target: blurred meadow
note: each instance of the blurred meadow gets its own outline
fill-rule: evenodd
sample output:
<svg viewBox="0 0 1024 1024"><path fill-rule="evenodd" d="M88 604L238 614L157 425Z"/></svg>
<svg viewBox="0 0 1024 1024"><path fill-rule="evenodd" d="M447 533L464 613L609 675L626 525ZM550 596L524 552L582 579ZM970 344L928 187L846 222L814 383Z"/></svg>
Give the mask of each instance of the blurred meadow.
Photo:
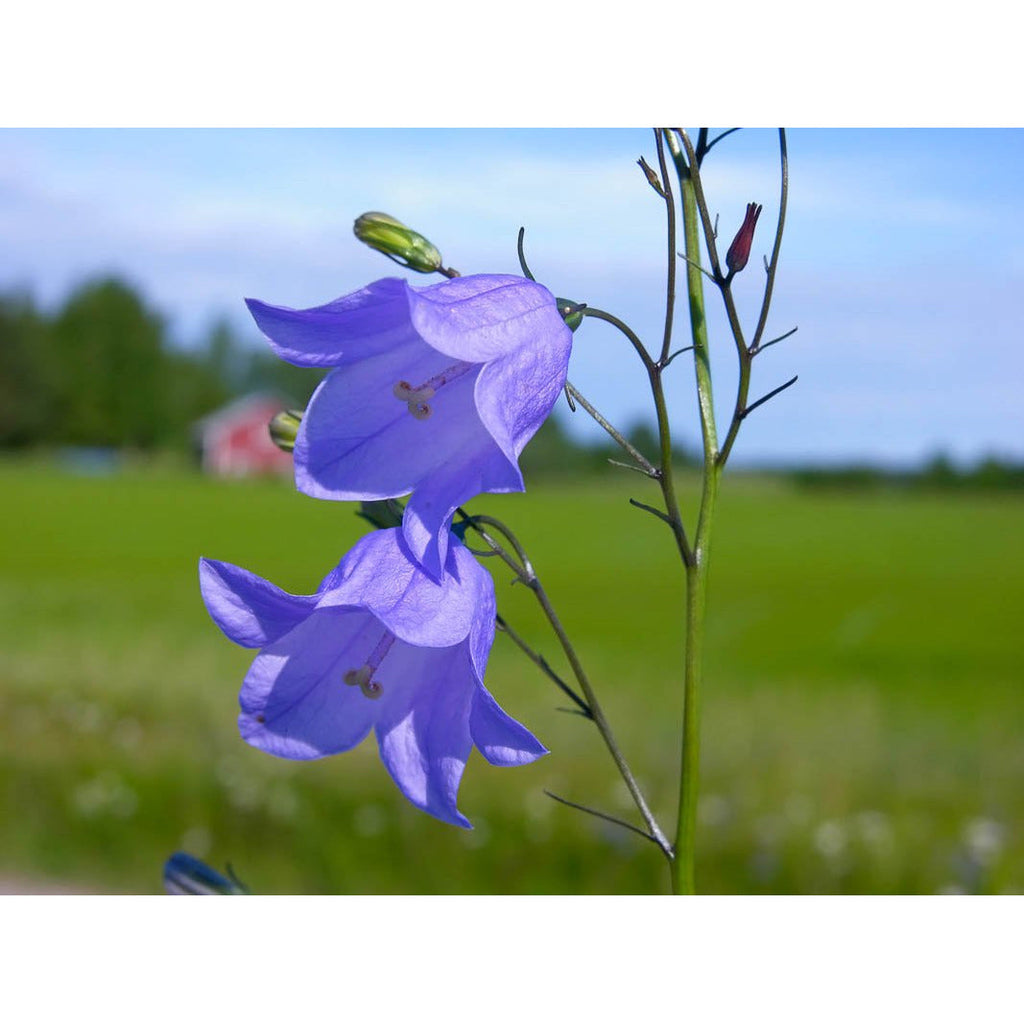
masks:
<svg viewBox="0 0 1024 1024"><path fill-rule="evenodd" d="M351 506L302 497L287 475L233 477L288 465L232 463L220 415L248 408L247 444L268 446L264 400L303 409L320 375L279 362L257 335L242 296L305 309L397 270L350 235L354 216L381 208L425 232L463 272L519 272L515 234L524 224L531 266L555 293L613 311L646 340L663 337L665 212L636 166L638 153L657 163L649 130L82 130L0 131L0 502L0 890L160 893L162 864L177 849L234 871L256 893L666 893L668 874L656 847L624 829L555 802L546 792L634 821L632 804L597 733L506 636L497 635L486 685L553 752L526 768L495 769L473 753L459 795L472 832L444 825L407 804L387 776L370 738L356 751L312 763L282 762L245 745L236 728L238 689L254 653L227 642L206 614L197 585L200 555L237 563L296 593L308 593L368 527ZM755 396L799 373L800 383L755 413L724 478L714 534L705 661L697 887L703 893L1024 893L1024 538L1024 403L1020 402L1024 131L798 130L791 133L792 193L768 334L787 339L758 362ZM622 747L667 833L674 833L681 716L683 577L667 527L628 501L660 502L650 481L607 464L620 453L591 421L560 406L523 453L527 494L475 498L468 509L504 518L522 540L591 677ZM741 319L757 315L779 186L776 133L760 129L733 134L708 158L706 180L725 240L752 200L767 204L750 267L735 285ZM576 334L569 379L642 450L655 454L647 384L628 344L607 325L592 320ZM698 420L690 373L671 378L672 428L687 526L695 523ZM530 595L492 558L502 616L560 672L569 673ZM709 297L708 318L721 430L735 401L735 358L724 314ZM677 300L676 344L685 347L685 311Z"/></svg>
<svg viewBox="0 0 1024 1024"><path fill-rule="evenodd" d="M308 500L282 479L217 481L169 461L98 475L72 475L37 457L0 462L0 485L9 524L0 539L0 873L98 892L159 892L162 860L179 847L236 873L260 893L630 893L667 891L666 871L655 848L625 831L554 802L543 790L629 818L631 805L595 732L508 639L498 635L486 682L497 698L553 751L519 770L491 768L474 752L464 777L459 804L476 827L468 833L440 823L407 805L387 777L370 739L354 752L313 763L285 763L246 746L235 732L237 688L253 654L226 641L207 617L198 593L196 563L200 554L240 563L296 592L311 592L329 563L367 528L349 505ZM711 587L698 870L699 889L711 893L996 893L1024 891L1024 654L1018 632L1024 589L1021 494L809 489L769 476L733 474L726 477ZM628 756L665 826L671 828L677 774L682 592L669 532L626 499L651 497L631 474L610 472L573 481L541 480L528 495L483 496L469 507L503 517L519 533L579 649ZM493 566L502 615L559 669L558 653L526 591L512 586L501 565Z"/></svg>

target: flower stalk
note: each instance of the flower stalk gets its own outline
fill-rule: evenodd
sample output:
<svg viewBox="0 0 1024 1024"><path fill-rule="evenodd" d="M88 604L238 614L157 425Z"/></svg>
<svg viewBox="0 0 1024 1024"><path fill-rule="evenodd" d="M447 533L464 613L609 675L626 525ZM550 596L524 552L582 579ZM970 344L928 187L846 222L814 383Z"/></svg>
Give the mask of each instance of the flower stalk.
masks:
<svg viewBox="0 0 1024 1024"><path fill-rule="evenodd" d="M685 251L679 254L686 263L692 346L702 436L703 454L700 507L689 560L685 560L687 600L685 618L684 698L678 814L672 866L672 892L688 894L696 892L694 869L699 788L701 685L711 539L721 475L744 418L754 409L795 383L795 377L755 402L748 403L752 362L759 349L772 296L786 211L788 172L785 132L780 128L781 188L780 209L771 261L766 264L767 280L753 341L747 345L731 290L733 277L747 265L760 205L749 203L744 221L726 256L727 273L723 273L716 246L716 235L700 177L701 162L711 147L735 129L725 132L708 144L706 129L701 129L696 150L680 128L660 132L671 152L680 186ZM739 379L733 413L724 443L719 447L715 417L702 278L707 277L720 292L737 353ZM654 388L664 452L668 432ZM709 259L710 271L701 266L701 227Z"/></svg>
<svg viewBox="0 0 1024 1024"><path fill-rule="evenodd" d="M711 537L721 471L716 428L703 289L697 202L691 167L696 168L696 159L686 160L673 136L667 132L680 183L687 284L694 366L703 444L702 493L691 558L686 565L686 594L684 676L684 701L679 798L674 860L672 866L672 888L675 893L691 894L696 891L694 870L700 761L700 718L702 667Z"/></svg>
<svg viewBox="0 0 1024 1024"><path fill-rule="evenodd" d="M564 653L585 699L586 716L594 722L647 828L643 835L655 842L670 861L672 857L671 844L661 829L642 792L618 744L593 687L576 650L522 546L506 525L498 520L486 515L468 515L463 513L468 524L515 572L518 580L532 591ZM515 555L511 554L488 532L488 528L497 531L513 548Z"/></svg>
<svg viewBox="0 0 1024 1024"><path fill-rule="evenodd" d="M385 213L365 213L353 225L357 238L407 269L447 277L444 283L416 289L396 277L383 279L317 308L298 310L246 300L274 352L295 365L331 368L306 410L281 412L268 426L275 444L294 455L297 489L317 499L360 501L360 514L375 527L325 577L314 595L293 595L230 563L200 560L201 589L212 618L230 640L258 651L241 688L239 730L246 742L277 757L304 760L349 751L372 731L389 774L409 802L448 824L471 827L456 805L463 766L475 746L492 765L525 764L548 752L526 728L504 713L482 683L495 630L501 630L576 706L570 710L594 722L643 820L644 828L550 793L561 803L622 826L656 844L668 863L673 893L694 894L699 783L702 671L712 534L721 474L746 415L793 384L796 377L749 402L753 357L791 332L762 344L785 219L788 178L785 133L780 129L782 192L775 240L756 329L748 345L732 293L732 279L748 265L761 206L753 201L722 262L701 179L702 160L732 129L711 140L701 128L695 148L684 130L656 128L657 170L639 160L648 182L665 205L668 256L664 329L659 345L650 347L621 319L594 306L556 297L535 280L525 260L521 228L517 248L523 275L459 275L427 239ZM629 499L672 530L685 576L683 695L678 803L674 841L662 831L628 765L577 652L521 543L501 520L465 512L461 505L481 493L522 491L518 457L563 391L574 410L577 402L618 444L632 462L620 464L658 482L665 510ZM634 348L647 374L658 426L658 457L646 457L566 379L573 334L587 318L602 320L619 330ZM683 352L692 352L703 452L698 519L689 534L678 502L664 373ZM563 678L497 613L492 579L474 557L498 556L535 598L572 671ZM738 386L724 443L718 442L703 279L719 290L737 354ZM221 877L179 853L170 861L175 891L224 891ZM683 260L691 344L672 350L673 320L683 281L675 260ZM474 551L463 543L471 528L489 550ZM677 251L677 218L681 215L682 252ZM670 164L678 181L678 196L670 181Z"/></svg>

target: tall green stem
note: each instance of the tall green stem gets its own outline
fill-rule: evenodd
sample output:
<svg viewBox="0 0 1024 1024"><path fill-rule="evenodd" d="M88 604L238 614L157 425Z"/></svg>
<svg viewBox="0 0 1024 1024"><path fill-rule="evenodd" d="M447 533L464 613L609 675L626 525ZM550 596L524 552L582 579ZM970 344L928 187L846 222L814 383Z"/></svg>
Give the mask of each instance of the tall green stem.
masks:
<svg viewBox="0 0 1024 1024"><path fill-rule="evenodd" d="M682 894L695 893L694 866L700 760L700 693L711 532L721 471L718 461L718 444L715 423L703 288L698 214L694 186L681 152L669 132L669 140L679 175L681 189L690 319L703 446L703 472L701 502L690 562L686 565L687 587L684 681L684 709L678 818L672 869L673 891Z"/></svg>

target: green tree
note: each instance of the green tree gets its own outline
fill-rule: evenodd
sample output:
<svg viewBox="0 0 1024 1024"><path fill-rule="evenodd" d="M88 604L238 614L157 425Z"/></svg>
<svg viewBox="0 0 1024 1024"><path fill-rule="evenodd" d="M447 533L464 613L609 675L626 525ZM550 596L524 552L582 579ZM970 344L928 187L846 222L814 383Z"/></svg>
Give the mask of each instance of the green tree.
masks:
<svg viewBox="0 0 1024 1024"><path fill-rule="evenodd" d="M54 352L58 363L56 417L59 428L59 442L98 445L133 445L147 450L168 439L170 420L166 387L168 363L164 350L164 327L161 317L147 308L139 295L126 283L112 278L86 283L71 295L53 323Z"/></svg>
<svg viewBox="0 0 1024 1024"><path fill-rule="evenodd" d="M44 441L52 423L55 383L55 368L50 349L47 324L27 294L0 295L0 447L24 447Z"/></svg>

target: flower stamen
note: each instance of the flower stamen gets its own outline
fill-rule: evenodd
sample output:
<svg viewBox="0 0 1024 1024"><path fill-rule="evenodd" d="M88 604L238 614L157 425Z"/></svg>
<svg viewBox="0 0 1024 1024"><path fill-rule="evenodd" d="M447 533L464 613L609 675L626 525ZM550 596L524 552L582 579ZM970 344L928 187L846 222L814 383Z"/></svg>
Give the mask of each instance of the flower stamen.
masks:
<svg viewBox="0 0 1024 1024"><path fill-rule="evenodd" d="M410 413L416 420L425 420L432 415L433 409L429 402L441 388L459 378L473 368L474 364L466 361L459 361L446 368L418 386L411 385L408 381L400 380L392 388L394 398L406 403Z"/></svg>
<svg viewBox="0 0 1024 1024"><path fill-rule="evenodd" d="M365 697L372 699L378 699L383 693L383 687L381 683L373 678L376 671L394 643L395 638L393 634L385 632L365 663L357 669L348 669L343 676L343 682L349 686L358 686Z"/></svg>

